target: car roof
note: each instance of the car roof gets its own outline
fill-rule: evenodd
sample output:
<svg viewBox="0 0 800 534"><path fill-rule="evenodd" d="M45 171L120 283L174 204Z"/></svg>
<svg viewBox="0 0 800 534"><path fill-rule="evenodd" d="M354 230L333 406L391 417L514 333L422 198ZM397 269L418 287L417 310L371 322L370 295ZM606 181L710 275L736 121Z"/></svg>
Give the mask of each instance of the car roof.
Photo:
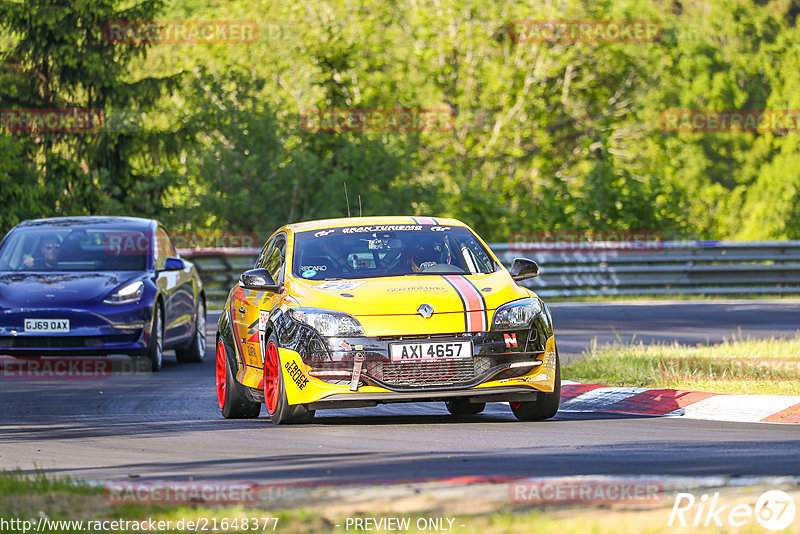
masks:
<svg viewBox="0 0 800 534"><path fill-rule="evenodd" d="M418 216L374 216L372 217L355 217L331 219L317 220L288 224L284 228L293 232L302 232L323 229L356 226L381 225L410 225L433 224L462 227L466 227L466 224L455 219L434 217Z"/></svg>
<svg viewBox="0 0 800 534"><path fill-rule="evenodd" d="M22 222L17 225L18 228L29 227L44 227L53 226L62 227L85 226L123 226L128 228L144 230L148 229L153 225L157 224L156 220L133 217L109 216L76 216L72 217L57 217L28 220Z"/></svg>

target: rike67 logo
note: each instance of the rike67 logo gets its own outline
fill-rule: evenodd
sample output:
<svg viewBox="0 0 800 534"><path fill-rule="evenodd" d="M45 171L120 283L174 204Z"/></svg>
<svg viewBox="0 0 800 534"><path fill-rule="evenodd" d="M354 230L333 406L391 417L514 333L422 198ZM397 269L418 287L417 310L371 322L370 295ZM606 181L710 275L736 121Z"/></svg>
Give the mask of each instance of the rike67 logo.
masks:
<svg viewBox="0 0 800 534"><path fill-rule="evenodd" d="M759 496L754 506L744 503L734 504L722 504L719 500L720 495L717 491L710 497L704 493L698 500L691 493L678 493L667 523L669 527L675 525L701 527L729 527L740 528L752 523L754 519L764 528L771 531L779 531L785 529L793 523L796 513L795 503L791 496L781 490L769 490Z"/></svg>

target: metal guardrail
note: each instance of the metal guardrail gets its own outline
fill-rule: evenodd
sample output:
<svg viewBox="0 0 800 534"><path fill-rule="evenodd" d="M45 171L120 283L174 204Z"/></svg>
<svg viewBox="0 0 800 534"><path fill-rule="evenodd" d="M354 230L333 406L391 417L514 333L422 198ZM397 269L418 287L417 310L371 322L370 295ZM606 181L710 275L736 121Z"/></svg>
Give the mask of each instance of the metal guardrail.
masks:
<svg viewBox="0 0 800 534"><path fill-rule="evenodd" d="M800 294L800 241L772 241L752 242L730 241L668 241L645 244L647 248L624 248L618 243L603 242L581 243L581 247L567 249L563 244L537 244L536 249L523 243L515 244L503 243L489 245L503 264L509 266L515 257L525 257L536 260L541 268L541 276L522 282L543 297L658 294ZM260 249L214 249L210 250L181 250L181 254L195 263L206 285L207 297L212 308L221 306L241 272L251 268Z"/></svg>

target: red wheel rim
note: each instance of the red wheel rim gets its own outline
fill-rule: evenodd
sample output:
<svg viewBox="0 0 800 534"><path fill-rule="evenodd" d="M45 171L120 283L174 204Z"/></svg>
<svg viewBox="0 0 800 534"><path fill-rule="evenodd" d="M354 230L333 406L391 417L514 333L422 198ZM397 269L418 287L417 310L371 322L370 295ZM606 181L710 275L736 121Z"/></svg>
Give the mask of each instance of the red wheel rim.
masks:
<svg viewBox="0 0 800 534"><path fill-rule="evenodd" d="M510 402L509 404L512 409L519 409L521 405L521 402Z"/></svg>
<svg viewBox="0 0 800 534"><path fill-rule="evenodd" d="M226 359L223 340L220 340L217 345L216 368L216 383L218 402L220 409L224 407L227 386L226 382L227 378Z"/></svg>
<svg viewBox="0 0 800 534"><path fill-rule="evenodd" d="M276 409L278 400L279 378L279 364L278 351L274 342L270 342L267 347L264 368L264 393L267 409L270 415L274 414Z"/></svg>

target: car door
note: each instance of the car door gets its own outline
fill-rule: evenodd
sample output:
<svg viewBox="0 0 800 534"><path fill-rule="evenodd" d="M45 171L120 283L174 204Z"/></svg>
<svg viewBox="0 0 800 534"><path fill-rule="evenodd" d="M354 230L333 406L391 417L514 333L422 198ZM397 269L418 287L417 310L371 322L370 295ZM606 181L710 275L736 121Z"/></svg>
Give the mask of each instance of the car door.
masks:
<svg viewBox="0 0 800 534"><path fill-rule="evenodd" d="M261 310L270 310L281 296L279 292L256 291L246 290L238 286L234 290L232 301L232 314L237 335L236 340L245 368L240 380L246 385L253 387L259 387L263 372L263 363L261 347L261 342L259 338L259 319ZM286 240L286 234L279 234L271 239L256 262L256 268L266 268L278 283L283 282L283 268L285 264Z"/></svg>
<svg viewBox="0 0 800 534"><path fill-rule="evenodd" d="M164 302L164 342L165 348L182 344L192 333L194 302L191 275L188 269L174 270L165 270L166 261L167 257L178 257L170 236L160 224L156 230L156 234L154 250L154 259L157 275L156 282L163 296Z"/></svg>

